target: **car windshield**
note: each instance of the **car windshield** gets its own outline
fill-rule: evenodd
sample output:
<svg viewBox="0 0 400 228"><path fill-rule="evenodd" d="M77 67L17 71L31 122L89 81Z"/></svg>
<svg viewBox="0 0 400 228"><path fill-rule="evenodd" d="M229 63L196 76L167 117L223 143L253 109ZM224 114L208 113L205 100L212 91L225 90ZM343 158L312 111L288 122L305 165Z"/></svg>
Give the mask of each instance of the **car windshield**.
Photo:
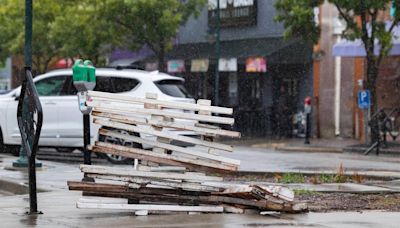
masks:
<svg viewBox="0 0 400 228"><path fill-rule="evenodd" d="M163 80L155 82L156 86L165 94L173 97L186 98L192 98L192 96L188 93L183 84L183 81L179 80Z"/></svg>

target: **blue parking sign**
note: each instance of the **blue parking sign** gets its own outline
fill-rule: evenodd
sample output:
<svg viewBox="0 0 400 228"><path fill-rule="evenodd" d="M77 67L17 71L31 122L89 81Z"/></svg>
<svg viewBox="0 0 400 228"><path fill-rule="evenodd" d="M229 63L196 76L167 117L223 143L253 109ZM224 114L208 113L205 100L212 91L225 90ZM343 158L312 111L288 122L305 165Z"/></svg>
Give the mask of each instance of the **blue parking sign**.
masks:
<svg viewBox="0 0 400 228"><path fill-rule="evenodd" d="M370 108L371 103L370 98L370 91L368 90L362 90L358 92L358 107L361 109L366 109Z"/></svg>

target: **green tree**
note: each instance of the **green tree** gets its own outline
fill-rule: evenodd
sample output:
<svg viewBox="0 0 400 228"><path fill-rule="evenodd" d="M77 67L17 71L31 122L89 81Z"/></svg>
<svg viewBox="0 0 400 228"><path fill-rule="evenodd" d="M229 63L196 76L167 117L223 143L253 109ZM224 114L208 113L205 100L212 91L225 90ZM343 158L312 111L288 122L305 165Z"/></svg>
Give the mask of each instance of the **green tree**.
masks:
<svg viewBox="0 0 400 228"><path fill-rule="evenodd" d="M186 22L191 15L198 15L201 8L206 2L203 0L185 0L187 1L176 0L108 0L102 16L115 23L114 25L120 34L124 34L125 41L124 46L131 50L135 50L146 44L154 53L157 57L159 65L159 70L163 71L165 68L164 62L166 53L173 47L173 41L177 34L179 27Z"/></svg>
<svg viewBox="0 0 400 228"><path fill-rule="evenodd" d="M79 57L91 59L96 64L104 65L104 56L111 52L112 48L117 41L118 34L113 33L113 29L110 23L99 16L100 10L104 7L105 1L101 0L37 0L33 2L33 33L32 42L33 68L39 73L43 73L47 71L49 66L59 57L70 58ZM25 0L2 0L0 6L0 58L4 59L9 56L23 56L24 40L24 11L23 9Z"/></svg>
<svg viewBox="0 0 400 228"><path fill-rule="evenodd" d="M77 57L91 60L97 66L105 65L105 60L108 54L111 53L114 47L121 44L120 36L109 21L101 17L101 10L106 9L106 2L102 0L92 0L78 1L70 0L75 3L64 7L63 13L56 17L51 25L49 33L51 43L60 48L58 54L60 57L73 59Z"/></svg>
<svg viewBox="0 0 400 228"><path fill-rule="evenodd" d="M49 0L41 0L39 1L34 1L33 8L34 13L33 16L33 21L32 52L33 57L32 60L33 68L40 72L45 72L53 56L55 56L58 51L58 46L49 45L49 40L48 31L51 23L54 19L62 10L61 5L59 5L57 1ZM20 9L24 7L24 0L2 0L0 7L0 38L1 58L3 59L9 56L19 55L23 55L24 39L25 34L24 33L24 9Z"/></svg>
<svg viewBox="0 0 400 228"><path fill-rule="evenodd" d="M336 7L339 12L340 17L346 22L346 28L343 33L343 37L350 40L361 39L364 45L366 53L367 66L366 79L366 88L371 91L372 105L372 114L378 110L377 104L376 82L381 64L384 57L387 56L392 46L392 32L394 27L398 25L400 18L400 0L393 1L397 8L390 27L386 28L385 21L379 20L378 15L389 10L392 0L327 0ZM320 35L320 29L313 19L313 8L318 6L324 2L323 0L278 0L275 4L278 13L276 19L284 24L285 30L284 37L301 36L305 39L311 39L314 43L318 42ZM380 45L373 45L376 40ZM380 46L379 51L375 50Z"/></svg>

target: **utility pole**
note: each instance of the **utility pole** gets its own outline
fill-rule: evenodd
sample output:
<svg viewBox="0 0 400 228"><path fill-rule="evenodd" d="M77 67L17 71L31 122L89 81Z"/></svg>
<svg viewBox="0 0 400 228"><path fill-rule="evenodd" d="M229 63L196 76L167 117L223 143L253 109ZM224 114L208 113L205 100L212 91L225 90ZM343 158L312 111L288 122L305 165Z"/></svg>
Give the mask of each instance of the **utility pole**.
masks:
<svg viewBox="0 0 400 228"><path fill-rule="evenodd" d="M214 95L215 103L214 105L218 106L219 104L219 69L220 49L220 0L217 0L217 9L216 14L217 18L216 23L216 42L215 46L216 58L215 77L215 82Z"/></svg>

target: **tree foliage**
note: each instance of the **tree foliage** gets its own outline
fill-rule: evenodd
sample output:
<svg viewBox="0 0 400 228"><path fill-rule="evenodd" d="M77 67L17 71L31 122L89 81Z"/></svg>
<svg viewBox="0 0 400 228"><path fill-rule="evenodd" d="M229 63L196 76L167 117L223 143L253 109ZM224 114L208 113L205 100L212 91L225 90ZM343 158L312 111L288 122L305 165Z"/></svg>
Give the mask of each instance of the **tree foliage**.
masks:
<svg viewBox="0 0 400 228"><path fill-rule="evenodd" d="M34 31L32 35L32 49L33 59L32 59L34 67L39 71L45 71L49 62L50 62L52 57L57 53L57 47L52 45L48 45L50 42L47 32L49 30L51 22L62 9L54 0L42 0L40 1L34 1L33 10L35 11L33 23ZM24 39L24 22L24 12L25 0L3 0L0 9L0 40L1 56L3 59L12 55L23 55Z"/></svg>
<svg viewBox="0 0 400 228"><path fill-rule="evenodd" d="M164 60L166 52L172 48L173 42L180 26L192 15L198 15L201 8L206 2L203 0L189 0L185 1L177 0L123 0L111 0L107 2L107 7L104 11L104 17L115 23L115 27L119 28L126 38L126 43L130 49L135 49L143 45L147 45L157 56L160 70L164 70Z"/></svg>
<svg viewBox="0 0 400 228"><path fill-rule="evenodd" d="M392 47L393 29L399 24L400 16L400 0L327 0L337 8L340 18L346 22L346 27L342 34L344 38L351 40L359 39L363 42L366 53L367 65L366 88L371 90L372 104L372 112L377 112L376 82L380 66L384 57L387 56ZM283 22L285 29L285 37L300 36L306 39L310 39L316 44L319 40L321 30L313 19L313 8L323 3L323 0L278 0L275 5L278 12L276 20ZM397 9L389 25L383 20L379 16L388 11L393 2ZM379 45L374 45L376 41Z"/></svg>
<svg viewBox="0 0 400 228"><path fill-rule="evenodd" d="M46 72L54 60L61 58L74 58L78 57L92 60L97 65L104 65L106 57L117 47L129 49L133 51L145 45L151 48L158 57L163 60L166 52L172 48L173 40L177 33L179 27L192 15L198 14L201 6L205 4L205 0L188 0L184 1L178 0L34 0L33 5L33 36L32 40L33 68L40 73ZM24 12L25 0L0 0L0 60L10 56L23 55L24 41Z"/></svg>

